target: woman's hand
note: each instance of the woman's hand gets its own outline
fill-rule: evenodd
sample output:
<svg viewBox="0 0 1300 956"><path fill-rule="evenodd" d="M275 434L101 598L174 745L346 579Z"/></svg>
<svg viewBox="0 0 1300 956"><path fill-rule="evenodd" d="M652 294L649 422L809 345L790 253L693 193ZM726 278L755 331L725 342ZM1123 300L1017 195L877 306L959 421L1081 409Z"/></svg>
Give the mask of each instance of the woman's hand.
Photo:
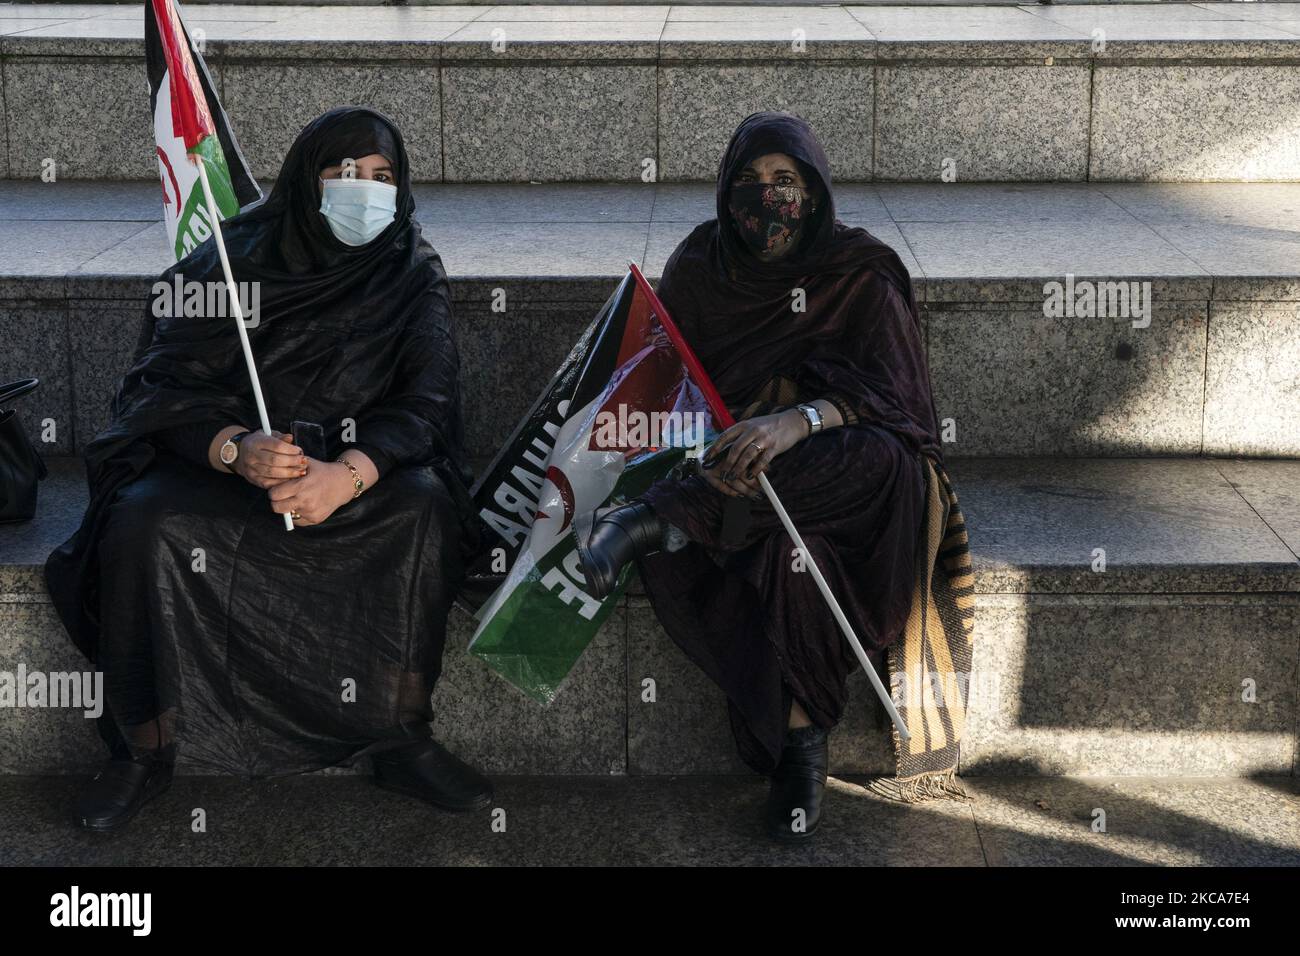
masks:
<svg viewBox="0 0 1300 956"><path fill-rule="evenodd" d="M304 474L307 460L303 455L302 449L293 443L292 435L273 431L270 436L259 430L248 433L239 443L239 451L234 466L236 473L255 486L264 489L270 489Z"/></svg>
<svg viewBox="0 0 1300 956"><path fill-rule="evenodd" d="M732 497L758 497L761 493L758 476L766 470L774 458L788 450L808 435L808 423L799 411L791 409L777 414L757 417L738 422L720 435L704 456L702 474L714 488Z"/></svg>
<svg viewBox="0 0 1300 956"><path fill-rule="evenodd" d="M353 498L355 487L350 469L342 463L321 461L308 458L306 475L276 484L268 493L273 511L280 514L289 513L298 515L293 520L296 525L303 526L321 524L340 507Z"/></svg>

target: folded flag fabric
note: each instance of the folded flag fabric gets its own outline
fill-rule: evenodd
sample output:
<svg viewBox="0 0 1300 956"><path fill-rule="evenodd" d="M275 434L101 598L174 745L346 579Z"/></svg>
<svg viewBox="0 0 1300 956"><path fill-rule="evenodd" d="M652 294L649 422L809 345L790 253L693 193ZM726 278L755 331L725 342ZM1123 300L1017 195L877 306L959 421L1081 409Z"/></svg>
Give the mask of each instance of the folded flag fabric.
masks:
<svg viewBox="0 0 1300 956"><path fill-rule="evenodd" d="M210 185L222 218L228 218L263 195L249 168L218 97L200 52L195 48L174 0L147 0L144 6L146 63L165 216L171 247L179 260L213 234L198 172L187 154L193 154L206 165Z"/></svg>
<svg viewBox="0 0 1300 956"><path fill-rule="evenodd" d="M533 700L548 704L621 597L623 585L602 602L585 593L574 533L585 536L596 510L628 501L723 431L712 407L725 407L634 265L577 343L473 491L483 531L484 548L470 571L472 595L474 581L501 580L476 613L479 623L469 649Z"/></svg>

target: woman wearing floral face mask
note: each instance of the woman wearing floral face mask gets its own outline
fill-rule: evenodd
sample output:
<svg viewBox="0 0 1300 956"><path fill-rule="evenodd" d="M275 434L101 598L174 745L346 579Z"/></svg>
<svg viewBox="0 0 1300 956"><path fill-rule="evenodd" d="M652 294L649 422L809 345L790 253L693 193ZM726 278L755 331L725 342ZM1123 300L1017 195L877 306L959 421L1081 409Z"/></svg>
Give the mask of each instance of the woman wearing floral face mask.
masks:
<svg viewBox="0 0 1300 956"><path fill-rule="evenodd" d="M415 221L407 153L393 121L371 109L343 106L312 121L295 141L267 200L222 224L235 281L259 284L259 313L247 324L274 434L261 433L234 320L225 312L181 317L151 301L134 358L113 402L109 424L86 449L91 502L80 531L46 563L50 593L74 641L104 672L107 707L98 727L112 755L81 797L74 816L83 827L105 831L120 826L167 786L176 757L202 770L259 776L308 771L372 757L378 783L454 811L483 807L492 799L490 782L430 739L431 693L440 672L447 620L473 534L449 286L441 261ZM222 281L218 252L210 240L165 273L157 287Z"/></svg>
<svg viewBox="0 0 1300 956"><path fill-rule="evenodd" d="M841 719L847 699L846 681L859 665L757 482L766 473L872 660L877 662L904 627L911 604L916 537L923 514L925 488L922 455L943 459L911 277L893 250L865 231L836 222L828 159L807 123L785 112L751 114L736 130L720 165L716 197L717 218L699 226L678 246L665 267L658 292L738 422L710 446L698 475L659 481L641 498L600 518L581 554L589 591L609 593L625 563L637 559L654 610L670 636L725 692L739 754L752 769L771 776L766 825L773 838L804 839L818 827L827 768L828 731Z"/></svg>

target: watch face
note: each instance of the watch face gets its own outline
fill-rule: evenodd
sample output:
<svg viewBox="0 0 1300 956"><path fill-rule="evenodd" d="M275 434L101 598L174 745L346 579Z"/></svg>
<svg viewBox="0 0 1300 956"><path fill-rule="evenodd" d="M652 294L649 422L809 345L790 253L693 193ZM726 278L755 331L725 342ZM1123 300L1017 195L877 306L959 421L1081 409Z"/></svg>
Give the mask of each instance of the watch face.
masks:
<svg viewBox="0 0 1300 956"><path fill-rule="evenodd" d="M222 462L228 465L233 463L236 460L238 452L238 446L233 442L229 440L222 445L220 451L220 458Z"/></svg>

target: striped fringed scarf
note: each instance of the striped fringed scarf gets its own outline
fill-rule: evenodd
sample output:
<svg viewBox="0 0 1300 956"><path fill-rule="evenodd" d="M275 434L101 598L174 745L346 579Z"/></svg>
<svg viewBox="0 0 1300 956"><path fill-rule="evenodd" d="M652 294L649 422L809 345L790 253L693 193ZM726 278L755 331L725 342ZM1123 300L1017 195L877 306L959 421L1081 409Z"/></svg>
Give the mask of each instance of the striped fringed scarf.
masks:
<svg viewBox="0 0 1300 956"><path fill-rule="evenodd" d="M974 615L974 576L963 515L946 472L924 454L927 501L918 544L912 607L903 635L888 647L887 659L893 701L910 732L911 740L903 745L896 728L890 723L897 764L896 777L874 780L870 789L884 797L910 803L936 798L963 800L970 797L956 779L960 742L965 730L973 649Z"/></svg>

